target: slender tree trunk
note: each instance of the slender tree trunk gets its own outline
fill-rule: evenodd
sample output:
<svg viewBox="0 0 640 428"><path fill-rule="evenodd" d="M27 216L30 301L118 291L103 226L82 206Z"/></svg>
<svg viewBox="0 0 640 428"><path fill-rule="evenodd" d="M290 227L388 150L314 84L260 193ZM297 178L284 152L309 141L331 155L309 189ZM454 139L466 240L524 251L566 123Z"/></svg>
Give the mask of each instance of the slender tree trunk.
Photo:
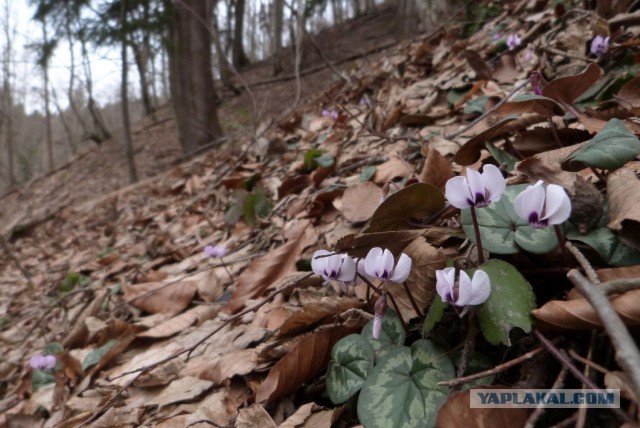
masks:
<svg viewBox="0 0 640 428"><path fill-rule="evenodd" d="M77 152L77 146L75 138L67 119L65 117L65 112L61 107L54 87L51 92L53 103L56 108L58 118L62 124L66 134L68 140L72 155L75 155Z"/></svg>
<svg viewBox="0 0 640 428"><path fill-rule="evenodd" d="M126 15L125 0L121 1L121 23L122 27L121 42L121 58L122 62L121 79L121 104L123 124L123 129L125 144L125 154L127 161L129 182L134 183L138 181L130 127L129 103L128 98L128 77L127 50Z"/></svg>
<svg viewBox="0 0 640 428"><path fill-rule="evenodd" d="M95 135L91 135L96 139L97 142L101 142L111 138L111 134L105 124L94 98L91 65L85 39L80 37L81 48L83 59L83 65L85 77L85 83L87 91L88 101L88 109L94 122Z"/></svg>
<svg viewBox="0 0 640 428"><path fill-rule="evenodd" d="M69 81L68 85L67 96L70 108L81 127L82 131L85 135L89 133L88 127L75 101L74 93L76 73L75 70L75 62L74 39L73 32L71 26L74 18L69 6L69 2L65 2L66 8L65 31L69 46L70 67L69 74ZM76 148L76 144L72 144L72 147Z"/></svg>
<svg viewBox="0 0 640 428"><path fill-rule="evenodd" d="M243 43L244 39L244 26L245 4L245 0L236 0L235 13L234 38L233 40L232 57L233 65L237 70L249 64L249 60L245 52Z"/></svg>
<svg viewBox="0 0 640 428"><path fill-rule="evenodd" d="M7 180L10 189L14 187L16 183L15 177L14 156L13 150L14 146L13 125L13 89L10 78L11 80L13 54L12 47L13 35L10 26L9 13L10 15L9 4L5 1L4 8L4 22L3 22L5 42L2 68L3 70L3 105L2 118L4 123L5 137L5 141L7 149Z"/></svg>
<svg viewBox="0 0 640 428"><path fill-rule="evenodd" d="M49 53L45 51L42 65L44 80L44 91L45 113L45 123L46 133L45 137L46 141L47 157L47 164L48 172L52 172L54 168L53 150L52 131L52 123L50 107L49 78L48 66L49 58ZM45 47L48 45L48 37L46 24L46 20L42 20L42 28L43 40Z"/></svg>
<svg viewBox="0 0 640 428"><path fill-rule="evenodd" d="M273 74L276 75L280 74L283 70L282 59L282 39L284 15L284 0L274 0L273 15L273 23L274 21L272 38L273 44L272 52L273 56Z"/></svg>
<svg viewBox="0 0 640 428"><path fill-rule="evenodd" d="M168 51L169 55L172 98L179 136L184 153L188 154L222 136L222 129L216 111L218 99L214 88L211 55L211 22L210 9L204 0L184 0L174 3L169 0L165 0L165 5L172 13L174 18L170 27Z"/></svg>
<svg viewBox="0 0 640 428"><path fill-rule="evenodd" d="M146 115L152 115L154 110L149 90L149 86L147 66L148 62L148 56L146 47L140 43L132 43L131 45L134 55L134 59L138 70L140 87L140 92L144 109Z"/></svg>

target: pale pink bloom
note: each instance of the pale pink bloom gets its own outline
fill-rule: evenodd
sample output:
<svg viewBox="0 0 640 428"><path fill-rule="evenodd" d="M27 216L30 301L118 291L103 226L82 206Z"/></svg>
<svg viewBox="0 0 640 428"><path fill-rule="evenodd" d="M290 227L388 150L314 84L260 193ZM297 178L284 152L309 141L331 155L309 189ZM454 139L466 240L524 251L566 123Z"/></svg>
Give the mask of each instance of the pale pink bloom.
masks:
<svg viewBox="0 0 640 428"><path fill-rule="evenodd" d="M436 289L443 302L451 304L458 307L465 307L460 315L461 317L466 314L470 306L482 304L489 298L491 291L491 284L488 276L483 270L476 270L471 280L465 271L460 270L458 279L455 278L455 268L450 267L443 270L436 270Z"/></svg>
<svg viewBox="0 0 640 428"><path fill-rule="evenodd" d="M386 293L383 293L377 300L374 307L375 315L373 323L372 333L373 339L378 339L380 335L382 327L384 315L386 312L387 308Z"/></svg>
<svg viewBox="0 0 640 428"><path fill-rule="evenodd" d="M529 186L523 191L517 195L514 201L514 209L519 216L528 221L531 226L535 228L545 228L550 225L557 225L565 222L569 217L571 213L571 202L566 192L560 185L550 184L544 189L542 179L534 185Z"/></svg>
<svg viewBox="0 0 640 428"><path fill-rule="evenodd" d="M42 355L38 354L31 357L29 361L30 368L43 370L47 369L51 369L55 367L57 363L57 358L53 355Z"/></svg>
<svg viewBox="0 0 640 428"><path fill-rule="evenodd" d="M513 34L511 34L507 37L507 41L506 41L509 51L512 51L523 42L520 36L516 33Z"/></svg>
<svg viewBox="0 0 640 428"><path fill-rule="evenodd" d="M461 209L472 207L482 208L500 199L506 187L504 179L499 169L493 165L488 164L484 166L483 174L468 168L466 170L466 177L462 176L453 177L446 182L445 193L446 197L451 205Z"/></svg>
<svg viewBox="0 0 640 428"><path fill-rule="evenodd" d="M376 278L385 281L400 283L404 282L408 278L412 264L412 259L402 252L396 265L392 252L387 249L384 250L379 247L375 247L370 250L365 259L358 264L358 269L360 273L372 278Z"/></svg>
<svg viewBox="0 0 640 428"><path fill-rule="evenodd" d="M331 110L327 109L323 109L321 113L323 117L328 117L334 120L337 120L339 116L339 113L336 111Z"/></svg>
<svg viewBox="0 0 640 428"><path fill-rule="evenodd" d="M311 263L313 272L321 276L326 280L335 280L345 282L349 282L355 280L356 266L354 260L345 254L338 254L330 252L326 250L318 250L313 254Z"/></svg>
<svg viewBox="0 0 640 428"><path fill-rule="evenodd" d="M608 36L605 38L597 34L592 41L590 51L593 55L600 56L608 52L609 49L610 37Z"/></svg>
<svg viewBox="0 0 640 428"><path fill-rule="evenodd" d="M225 247L219 246L206 245L204 249L205 254L210 257L215 258L220 258L224 257L227 253L228 251Z"/></svg>

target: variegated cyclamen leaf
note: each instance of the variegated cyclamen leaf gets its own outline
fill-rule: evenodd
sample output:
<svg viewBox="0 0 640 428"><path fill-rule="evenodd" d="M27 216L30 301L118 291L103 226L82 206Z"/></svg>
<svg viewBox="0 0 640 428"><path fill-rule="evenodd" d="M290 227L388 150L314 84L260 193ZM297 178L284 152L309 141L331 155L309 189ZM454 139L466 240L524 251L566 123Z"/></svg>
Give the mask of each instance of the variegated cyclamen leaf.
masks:
<svg viewBox="0 0 640 428"><path fill-rule="evenodd" d="M385 428L392 427L415 428L434 427L439 406L447 399L448 389L437 384L441 381L451 379L454 375L454 367L445 350L427 340L418 340L410 347L402 346L391 351L373 368L364 384L360 393L357 410L360 422L367 428Z"/></svg>
<svg viewBox="0 0 640 428"><path fill-rule="evenodd" d="M381 332L377 340L373 338L373 321L368 322L364 327L361 334L370 343L375 355L375 361L377 362L393 349L403 345L406 338L406 334L402 322L394 310L387 310L384 316L382 326Z"/></svg>
<svg viewBox="0 0 640 428"><path fill-rule="evenodd" d="M364 383L370 370L373 368L374 360L374 352L368 341L360 335L356 334L352 334L342 339L335 344L332 350L327 375L326 382L327 390L329 397L334 404L340 404L345 402L359 391Z"/></svg>
<svg viewBox="0 0 640 428"><path fill-rule="evenodd" d="M559 245L553 228L537 229L532 228L526 220L519 217L514 210L513 203L516 196L526 188L528 184L522 184L507 187L500 200L484 208L476 209L481 238L484 249L494 254L515 254L521 249L534 254L543 254L551 251ZM462 209L462 224L464 232L471 241L475 243L476 239L470 209Z"/></svg>

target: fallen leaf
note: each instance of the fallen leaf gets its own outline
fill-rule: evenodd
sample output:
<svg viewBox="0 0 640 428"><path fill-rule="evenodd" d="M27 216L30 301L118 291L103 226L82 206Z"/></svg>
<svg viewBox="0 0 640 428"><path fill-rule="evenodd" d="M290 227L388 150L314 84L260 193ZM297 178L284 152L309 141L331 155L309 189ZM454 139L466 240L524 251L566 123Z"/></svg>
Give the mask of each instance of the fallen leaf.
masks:
<svg viewBox="0 0 640 428"><path fill-rule="evenodd" d="M476 135L465 143L456 153L454 156L454 161L458 164L463 166L472 165L480 159L480 153L485 146L485 142L504 134L507 131L505 126L519 118L512 116L504 119L482 132Z"/></svg>
<svg viewBox="0 0 640 428"><path fill-rule="evenodd" d="M543 96L550 98L564 105L572 105L576 99L590 88L600 79L603 74L603 70L594 62L590 62L584 71L575 75L560 77L553 80L546 85L542 90Z"/></svg>
<svg viewBox="0 0 640 428"><path fill-rule="evenodd" d="M470 408L470 388L450 396L440 409L438 413L436 425L439 428L456 428L460 427L479 428L483 428L487 427L498 428L504 427L507 428L524 426L528 418L529 413L532 409L522 408ZM496 386L489 388L481 388L489 391Z"/></svg>
<svg viewBox="0 0 640 428"><path fill-rule="evenodd" d="M611 229L618 231L620 240L628 246L640 251L640 181L632 170L625 168L621 168L607 175L607 186L609 206L609 222L607 226Z"/></svg>
<svg viewBox="0 0 640 428"><path fill-rule="evenodd" d="M150 313L163 313L173 315L178 314L188 306L193 298L197 290L197 284L192 281L180 281L162 288L165 284L158 282L144 283L132 285L124 284L124 299L129 300L141 296L133 301L131 305ZM150 292L157 289L158 291Z"/></svg>
<svg viewBox="0 0 640 428"><path fill-rule="evenodd" d="M348 252L350 256L362 258L366 256L370 249L374 247L383 247L388 249L397 257L407 245L419 236L424 236L427 241L435 245L441 245L435 243L443 243L452 234L459 233L459 229L446 228L442 227L433 227L435 228L424 229L402 230L386 232L365 233L360 235L346 235L337 242L336 247L336 251L343 252Z"/></svg>
<svg viewBox="0 0 640 428"><path fill-rule="evenodd" d="M273 366L264 382L259 387L256 394L256 402L271 402L294 391L304 382L314 377L317 373L326 368L333 345L341 338L360 330L356 328L349 328L340 325L320 330L306 336L288 353Z"/></svg>
<svg viewBox="0 0 640 428"><path fill-rule="evenodd" d="M391 159L381 164L376 166L376 172L373 177L373 182L380 185L384 184L398 177L402 178L410 176L413 172L411 167L396 157L392 157Z"/></svg>
<svg viewBox="0 0 640 428"><path fill-rule="evenodd" d="M276 283L283 278L289 273L295 271L296 263L303 249L305 243L306 229L311 223L307 220L303 220L295 224L295 235L290 237L287 243L271 251L266 255L258 258L251 262L238 278L237 282L233 290L232 296L226 307L232 313L238 312L245 305L245 301L259 296L272 285Z"/></svg>
<svg viewBox="0 0 640 428"><path fill-rule="evenodd" d="M187 425L199 421L205 420L210 421L220 426L226 426L231 418L236 413L230 411L225 402L229 394L229 388L225 387L212 393L200 402L195 412L189 415L186 421Z"/></svg>
<svg viewBox="0 0 640 428"><path fill-rule="evenodd" d="M215 317L220 310L220 306L203 305L199 305L185 312L163 322L146 331L139 333L136 337L157 338L163 338L172 336L181 332L197 322L201 323L207 320Z"/></svg>
<svg viewBox="0 0 640 428"><path fill-rule="evenodd" d="M605 282L618 279L640 278L640 266L630 266L628 267L623 267L602 269L598 269L596 272L601 282Z"/></svg>
<svg viewBox="0 0 640 428"><path fill-rule="evenodd" d="M423 145L422 153L425 157L424 165L419 177L420 182L431 184L439 189L443 190L447 181L455 175L451 167L451 163L446 159L436 150L427 145Z"/></svg>
<svg viewBox="0 0 640 428"><path fill-rule="evenodd" d="M148 406L157 405L161 407L171 404L193 400L198 397L212 387L213 383L209 381L200 379L193 377L186 376L175 380L162 390L158 395L147 401L146 405Z"/></svg>
<svg viewBox="0 0 640 428"><path fill-rule="evenodd" d="M349 221L355 223L364 222L369 220L379 205L382 195L382 189L370 181L359 183L353 186L348 187L344 192L342 199L342 211L345 218Z"/></svg>
<svg viewBox="0 0 640 428"><path fill-rule="evenodd" d="M278 336L289 335L313 328L318 324L328 318L354 308L361 308L364 304L356 299L349 297L322 297L319 301L307 303L290 314L279 326L277 333Z"/></svg>
<svg viewBox="0 0 640 428"><path fill-rule="evenodd" d="M278 427L281 428L296 428L304 424L307 419L311 416L313 408L316 404L312 402L301 406Z"/></svg>
<svg viewBox="0 0 640 428"><path fill-rule="evenodd" d="M476 74L476 80L490 80L492 76L492 70L490 66L486 63L481 54L475 51L467 49L463 51L463 55L469 64Z"/></svg>
<svg viewBox="0 0 640 428"><path fill-rule="evenodd" d="M235 422L235 428L254 428L258 427L263 428L277 428L277 426L271 417L261 404L255 404L247 408L240 409L238 416Z"/></svg>

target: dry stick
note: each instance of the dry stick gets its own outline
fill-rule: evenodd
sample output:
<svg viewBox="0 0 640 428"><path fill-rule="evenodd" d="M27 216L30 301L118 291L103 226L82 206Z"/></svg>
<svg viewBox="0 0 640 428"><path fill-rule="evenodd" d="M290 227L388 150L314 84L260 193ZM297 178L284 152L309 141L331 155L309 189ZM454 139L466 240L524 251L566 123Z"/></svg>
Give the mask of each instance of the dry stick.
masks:
<svg viewBox="0 0 640 428"><path fill-rule="evenodd" d="M630 291L637 290L640 286L640 278L630 278L626 279L618 279L609 281L605 283L601 286L603 292L608 295L611 294L619 294L624 293Z"/></svg>
<svg viewBox="0 0 640 428"><path fill-rule="evenodd" d="M481 378L498 374L524 362L531 359L541 353L546 351L545 346L540 346L514 359L494 367L494 368L477 373L468 376L456 378L451 380L438 382L438 385L442 385L450 387L456 387L463 384L468 383Z"/></svg>
<svg viewBox="0 0 640 428"><path fill-rule="evenodd" d="M531 414L525 423L524 428L534 428L538 420L545 410L545 405L542 403L540 403ZM560 388L563 384L565 379L568 372L567 368L563 366L561 370L553 384L550 392L554 392Z"/></svg>
<svg viewBox="0 0 640 428"><path fill-rule="evenodd" d="M423 314L419 308L405 280L402 284L407 295L413 308L418 316L422 319L423 318Z"/></svg>
<svg viewBox="0 0 640 428"><path fill-rule="evenodd" d="M567 276L591 304L601 320L605 329L607 332L616 351L616 360L630 378L631 383L634 395L640 398L640 353L631 335L617 313L613 308L609 300L600 287L595 286L591 283L579 272L574 269L569 272Z"/></svg>
<svg viewBox="0 0 640 428"><path fill-rule="evenodd" d="M302 277L293 282L284 285L275 290L261 301L250 307L224 320L222 324L192 345L180 351L174 353L158 361L121 374L117 376L106 380L112 381L131 374L137 374L121 388L99 409L88 419L81 424L80 427L87 425L95 420L114 403L116 399L142 375L152 369L186 353L188 359L192 352L218 332L234 321L251 312L255 311L270 301L277 295L295 286L304 280L315 274L311 272L303 277Z"/></svg>
<svg viewBox="0 0 640 428"><path fill-rule="evenodd" d="M540 341L543 345L563 366L567 367L572 374L591 389L601 390L602 388L598 387L591 379L589 379L574 365L566 354L555 346L552 341L545 337L539 330L535 330L534 334ZM633 424L633 420L625 413L618 408L614 408L613 411L624 420Z"/></svg>
<svg viewBox="0 0 640 428"><path fill-rule="evenodd" d="M463 376L467 368L468 363L470 360L474 350L475 346L477 333L478 331L476 323L475 312L471 312L467 318L468 319L469 329L466 336L458 365L457 376Z"/></svg>
<svg viewBox="0 0 640 428"><path fill-rule="evenodd" d="M577 247L570 242L565 241L565 245L567 250L569 250L584 270L588 278L591 283L597 285L601 283L596 272L587 259Z"/></svg>
<svg viewBox="0 0 640 428"><path fill-rule="evenodd" d="M505 103L516 93L527 85L529 82L528 80L513 88L512 91L493 107L484 113L469 124L460 130L451 134L443 136L448 139L454 138L462 134L471 128L501 107Z"/></svg>
<svg viewBox="0 0 640 428"><path fill-rule="evenodd" d="M559 242L559 245L561 249L565 263L568 267L572 267L575 265L572 262L566 247L566 241L560 229L559 225L555 224L557 225L553 225L554 230L557 238Z"/></svg>

